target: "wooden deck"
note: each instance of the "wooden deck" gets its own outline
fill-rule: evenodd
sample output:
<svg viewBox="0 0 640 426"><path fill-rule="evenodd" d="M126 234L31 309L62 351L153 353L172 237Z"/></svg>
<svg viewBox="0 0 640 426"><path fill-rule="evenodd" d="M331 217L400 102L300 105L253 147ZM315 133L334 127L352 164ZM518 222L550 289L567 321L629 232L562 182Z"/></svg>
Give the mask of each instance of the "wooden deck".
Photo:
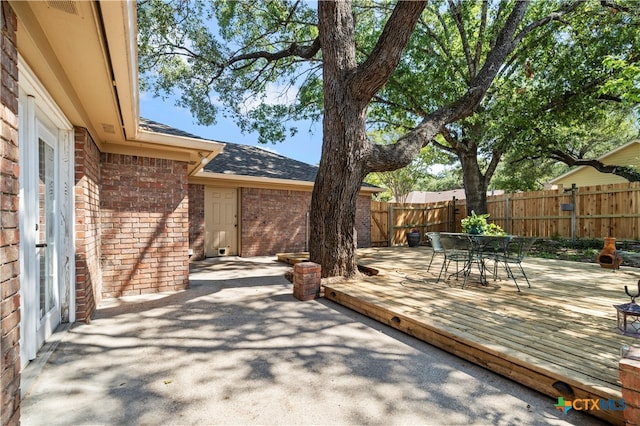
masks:
<svg viewBox="0 0 640 426"><path fill-rule="evenodd" d="M364 248L359 250L359 264L379 271L378 275L366 277L353 282L325 284L324 289L325 298L336 302L550 396L554 399L563 395L565 400L590 399L618 400L622 398L617 369L621 346L640 343L635 339L617 333L614 305L629 302L624 286L636 291L640 270L627 267L615 272L595 264L528 258L523 264L533 287L528 289L524 280L518 282L522 290L519 294L513 282L505 277L482 287L474 273L463 290L462 279L435 282L443 259L437 255L430 272L426 271L431 255L429 247ZM622 410L599 410L590 413L614 424L624 424ZM290 256L300 261L302 256Z"/></svg>

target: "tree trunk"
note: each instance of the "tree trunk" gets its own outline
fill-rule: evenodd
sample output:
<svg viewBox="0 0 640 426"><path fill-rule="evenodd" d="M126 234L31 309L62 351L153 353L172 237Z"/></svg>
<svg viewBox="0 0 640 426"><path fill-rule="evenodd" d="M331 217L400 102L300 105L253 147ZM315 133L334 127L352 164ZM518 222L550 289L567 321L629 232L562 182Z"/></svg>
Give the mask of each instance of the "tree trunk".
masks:
<svg viewBox="0 0 640 426"><path fill-rule="evenodd" d="M361 146L366 140L364 119L366 104L353 99L350 75L357 67L355 47L352 43L355 29L350 4L338 2L319 2L321 41L323 51L323 75L324 95L323 140L321 160L312 195L310 218L311 219L310 260L322 265L322 277L339 276L353 277L357 271L357 237L355 228L356 200L364 177Z"/></svg>
<svg viewBox="0 0 640 426"><path fill-rule="evenodd" d="M355 24L350 1L323 1L318 3L319 37L323 55L323 72L324 106L322 155L312 195L310 218L311 223L310 260L321 265L323 277L337 276L354 277L357 273L356 201L364 178L372 169L377 152L368 139L365 130L366 111L371 99L386 82L397 65L405 46L426 3L422 1L401 2L396 5L370 57L363 63L359 65L356 59ZM415 155L420 147L416 144Z"/></svg>
<svg viewBox="0 0 640 426"><path fill-rule="evenodd" d="M343 111L339 114L325 107L323 153L312 196L310 219L311 219L310 260L322 265L322 277L337 276L353 277L357 272L357 234L355 229L356 219L356 200L365 175L357 161L357 149L350 149L349 139L357 137L355 129L363 129L364 122L356 116L356 111ZM354 125L359 122L360 126Z"/></svg>
<svg viewBox="0 0 640 426"><path fill-rule="evenodd" d="M464 177L465 185L466 205L467 215L470 215L472 210L477 214L485 214L488 210L486 192L488 187L484 184L484 180L476 173L468 173L465 169L465 179Z"/></svg>
<svg viewBox="0 0 640 426"><path fill-rule="evenodd" d="M310 260L322 265L322 277L337 276L354 277L357 273L357 236L355 228L356 202L359 190L365 176L368 172L394 170L407 165L418 154L420 147L431 141L444 125L471 115L488 89L500 66L516 44L514 34L528 6L528 1L516 2L482 68L473 79L471 87L461 98L429 114L418 127L405 135L394 146L375 145L368 141L365 131L366 110L374 95L382 88L398 65L403 51L427 1L401 1L396 4L370 56L360 65L356 59L355 24L350 0L318 2L319 39L323 57L324 114L322 155L312 196L311 215ZM486 212L486 182L477 166L477 154L474 159L465 157L465 161L474 161L475 188L469 187L468 196L480 198Z"/></svg>
<svg viewBox="0 0 640 426"><path fill-rule="evenodd" d="M478 158L477 145L474 143L469 143L466 148L458 153L462 165L464 189L465 191L467 216L473 211L477 214L484 214L488 212L487 199L486 194L488 181L483 174L478 163Z"/></svg>
<svg viewBox="0 0 640 426"><path fill-rule="evenodd" d="M321 160L313 191L310 216L311 220L310 260L322 265L322 277L339 276L353 277L357 271L356 201L364 178L367 173L364 169L363 154L368 143L365 131L365 118L366 108L352 98L342 79L337 79L329 73L325 72L325 105L323 123L323 140Z"/></svg>

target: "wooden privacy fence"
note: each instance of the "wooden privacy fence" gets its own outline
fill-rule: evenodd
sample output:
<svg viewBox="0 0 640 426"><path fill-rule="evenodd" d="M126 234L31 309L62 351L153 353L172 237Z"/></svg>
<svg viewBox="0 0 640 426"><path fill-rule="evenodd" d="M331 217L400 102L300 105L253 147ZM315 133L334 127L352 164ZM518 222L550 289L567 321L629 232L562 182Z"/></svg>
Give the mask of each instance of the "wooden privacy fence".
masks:
<svg viewBox="0 0 640 426"><path fill-rule="evenodd" d="M371 211L371 246L392 246L406 243L405 234L412 229L418 229L422 235L430 231L449 232L460 232L460 221L466 214L464 200L454 200L428 204L394 203L376 202L372 200Z"/></svg>
<svg viewBox="0 0 640 426"><path fill-rule="evenodd" d="M516 193L503 194L488 197L489 222L494 222L510 234L543 238L563 237L568 238L602 238L611 236L621 240L640 240L640 182L629 183ZM461 232L460 221L466 214L465 200L453 200L426 204L412 204L373 202L371 207L372 223L371 235L373 246L389 246L405 244L405 233L412 228L418 228L422 234L429 231L452 232Z"/></svg>

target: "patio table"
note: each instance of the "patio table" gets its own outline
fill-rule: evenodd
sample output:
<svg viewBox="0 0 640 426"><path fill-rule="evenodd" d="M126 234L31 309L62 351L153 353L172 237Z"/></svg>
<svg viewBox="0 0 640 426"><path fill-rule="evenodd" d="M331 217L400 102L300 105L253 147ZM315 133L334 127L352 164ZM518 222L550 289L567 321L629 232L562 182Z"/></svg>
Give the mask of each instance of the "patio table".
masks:
<svg viewBox="0 0 640 426"><path fill-rule="evenodd" d="M446 274L449 264L453 261L462 263L462 268L457 268L456 272L449 274L447 279L454 275L458 276L462 273L464 277L462 289L464 288L471 272L473 265L476 264L480 273L480 281L482 285L487 285L487 269L486 261L491 260L495 261L497 256L505 251L509 241L514 237L512 235L500 236L492 236L479 234L457 233L441 233L440 238L445 250L445 259L438 280L439 281L443 272ZM496 269L494 266L494 279L496 274Z"/></svg>

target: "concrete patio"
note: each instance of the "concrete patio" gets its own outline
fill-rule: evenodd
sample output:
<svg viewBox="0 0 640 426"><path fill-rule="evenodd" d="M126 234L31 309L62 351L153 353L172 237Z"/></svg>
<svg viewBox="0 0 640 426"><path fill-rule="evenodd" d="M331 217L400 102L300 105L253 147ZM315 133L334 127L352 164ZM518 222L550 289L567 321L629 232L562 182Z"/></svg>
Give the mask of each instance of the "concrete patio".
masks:
<svg viewBox="0 0 640 426"><path fill-rule="evenodd" d="M556 401L327 300L300 302L292 297L292 285L283 277L291 266L266 258L222 258L192 264L191 288L183 292L106 301L90 324L78 324L58 334L59 342L44 348L41 357L26 368L23 375L22 425L139 424L443 424L527 424L531 425L562 424L601 425L597 419L572 410L566 415L554 408Z"/></svg>

